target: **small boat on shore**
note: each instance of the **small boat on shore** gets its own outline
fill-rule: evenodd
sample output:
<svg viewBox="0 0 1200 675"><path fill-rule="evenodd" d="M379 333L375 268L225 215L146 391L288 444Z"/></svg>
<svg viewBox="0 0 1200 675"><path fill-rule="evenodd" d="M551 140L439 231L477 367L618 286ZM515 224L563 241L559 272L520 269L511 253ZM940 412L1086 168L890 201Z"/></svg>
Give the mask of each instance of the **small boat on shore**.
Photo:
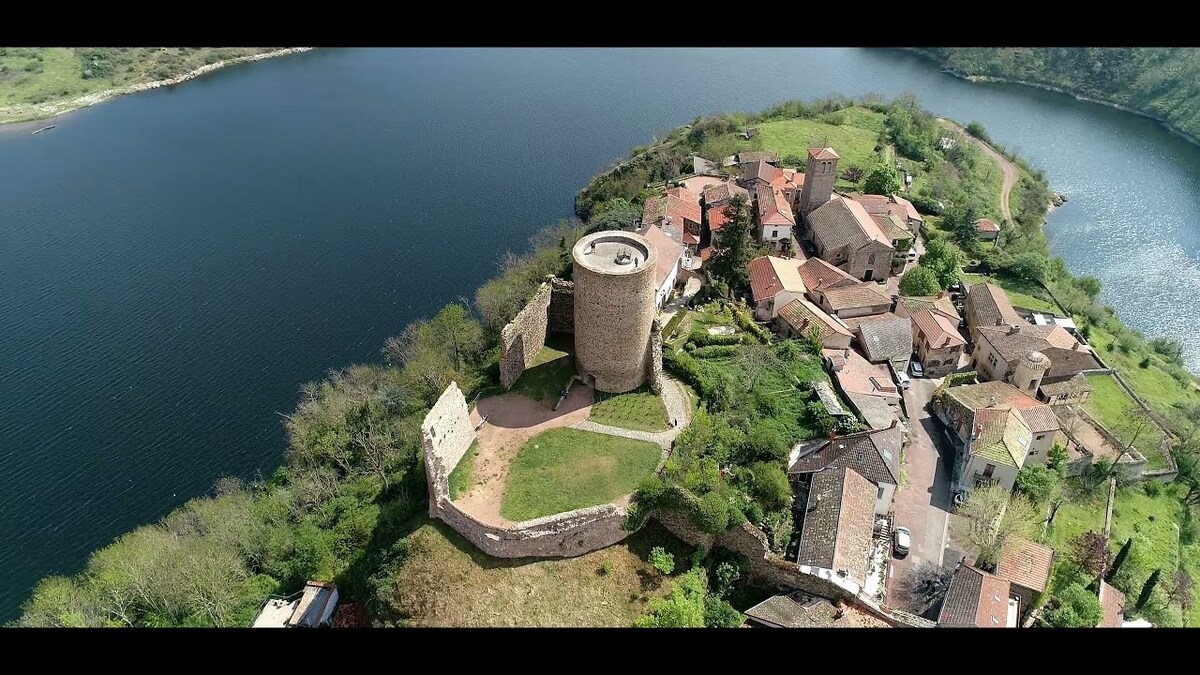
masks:
<svg viewBox="0 0 1200 675"><path fill-rule="evenodd" d="M32 134L37 134L48 130L53 129L57 126L52 124L47 126L40 128L32 132Z"/></svg>

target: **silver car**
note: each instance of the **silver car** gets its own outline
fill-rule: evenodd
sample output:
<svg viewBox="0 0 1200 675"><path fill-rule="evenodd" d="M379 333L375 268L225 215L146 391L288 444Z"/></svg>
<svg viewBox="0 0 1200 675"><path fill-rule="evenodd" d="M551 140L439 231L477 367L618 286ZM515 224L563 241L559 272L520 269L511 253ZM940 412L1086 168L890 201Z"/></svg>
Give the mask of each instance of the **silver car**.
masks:
<svg viewBox="0 0 1200 675"><path fill-rule="evenodd" d="M902 558L909 554L911 542L911 533L906 527L896 527L893 533L894 549L896 556Z"/></svg>

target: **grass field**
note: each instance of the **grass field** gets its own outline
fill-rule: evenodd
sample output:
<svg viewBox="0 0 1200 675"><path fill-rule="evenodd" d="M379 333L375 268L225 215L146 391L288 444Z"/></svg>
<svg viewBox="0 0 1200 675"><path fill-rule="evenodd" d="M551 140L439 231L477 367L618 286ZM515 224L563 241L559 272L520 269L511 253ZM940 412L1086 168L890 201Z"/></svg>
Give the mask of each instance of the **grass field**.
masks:
<svg viewBox="0 0 1200 675"><path fill-rule="evenodd" d="M473 482L473 473L474 463L478 453L478 440L472 443L455 468L448 477L448 483L449 495L451 500L457 499L462 494L468 491Z"/></svg>
<svg viewBox="0 0 1200 675"><path fill-rule="evenodd" d="M653 474L661 458L661 448L653 443L568 428L559 428L544 432L526 442L513 459L507 486L500 511L503 517L518 522L608 502L634 491L639 482Z"/></svg>
<svg viewBox="0 0 1200 675"><path fill-rule="evenodd" d="M412 552L399 571L395 602L407 616L409 625L427 627L628 627L647 610L648 599L668 594L671 581L657 573L647 561L651 547L662 546L674 554L676 561L686 561L692 550L652 522L626 540L605 549L574 558L500 560L485 555L449 528L422 515L419 526L409 537Z"/></svg>
<svg viewBox="0 0 1200 675"><path fill-rule="evenodd" d="M1004 277L996 277L984 275L963 273L961 277L964 284L970 285L985 282L989 282L1004 289L1014 306L1036 311L1057 314L1061 312L1054 303L1049 300L1045 291L1039 286L1020 280Z"/></svg>
<svg viewBox="0 0 1200 675"><path fill-rule="evenodd" d="M782 157L788 155L807 157L808 147L826 146L833 147L841 158L838 164L839 173L852 165L869 172L882 159L874 149L878 141L878 129L882 127L884 115L860 108L841 111L843 124L837 125L810 119L796 119L767 122L759 125L763 148L777 152ZM859 186L839 178L837 182L840 187L855 188Z"/></svg>
<svg viewBox="0 0 1200 675"><path fill-rule="evenodd" d="M1161 450L1162 433L1156 425L1151 424L1142 429L1135 440L1126 411L1136 404L1111 376L1103 374L1092 374L1087 376L1089 383L1094 389L1084 408L1113 433L1119 439L1125 443L1134 440L1134 447L1148 459L1148 468L1153 469L1167 468L1168 464Z"/></svg>
<svg viewBox="0 0 1200 675"><path fill-rule="evenodd" d="M1196 578L1200 578L1200 544L1181 545L1181 536L1176 524L1186 522L1176 485L1164 485L1160 494L1149 496L1141 484L1118 490L1114 510L1110 547L1112 556L1136 532L1146 537L1147 577L1150 569L1162 568L1165 582L1180 564ZM1056 568L1073 565L1067 560L1071 539L1088 530L1103 531L1107 489L1098 489L1086 494L1077 494L1073 500L1063 505L1058 512L1049 535L1049 545L1056 549ZM1200 626L1200 585L1193 591L1196 600L1190 614L1189 625ZM1060 568L1053 583L1059 584L1074 574ZM1126 599L1131 608L1135 598Z"/></svg>
<svg viewBox="0 0 1200 675"><path fill-rule="evenodd" d="M542 347L536 357L532 366L524 371L511 390L537 401L554 402L575 372L574 357L561 345L547 345Z"/></svg>
<svg viewBox="0 0 1200 675"><path fill-rule="evenodd" d="M666 409L661 397L644 387L636 391L617 395L608 395L595 391L596 402L592 406L589 419L594 422L632 430L652 432L665 431L670 428Z"/></svg>
<svg viewBox="0 0 1200 675"><path fill-rule="evenodd" d="M0 47L0 122L15 122L39 117L28 106L68 100L99 91L170 78L215 62L268 51L274 48L81 48L34 48Z"/></svg>
<svg viewBox="0 0 1200 675"><path fill-rule="evenodd" d="M1174 404L1200 401L1200 392L1191 383L1183 384L1158 365L1162 360L1151 354L1149 349L1127 353L1120 350L1114 336L1096 326L1092 326L1089 342L1097 351L1106 364L1118 370L1126 381L1148 405L1164 416L1170 416ZM1144 368L1140 365L1143 357L1151 355L1151 363Z"/></svg>

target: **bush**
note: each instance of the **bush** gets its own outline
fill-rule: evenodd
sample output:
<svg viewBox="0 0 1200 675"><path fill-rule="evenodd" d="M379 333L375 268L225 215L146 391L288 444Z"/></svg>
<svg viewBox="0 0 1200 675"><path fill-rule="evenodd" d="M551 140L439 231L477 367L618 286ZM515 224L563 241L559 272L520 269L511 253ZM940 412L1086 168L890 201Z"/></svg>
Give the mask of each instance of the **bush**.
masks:
<svg viewBox="0 0 1200 675"><path fill-rule="evenodd" d="M738 628L744 623L745 617L726 601L718 596L710 594L705 598L704 620L706 628Z"/></svg>
<svg viewBox="0 0 1200 675"><path fill-rule="evenodd" d="M931 270L918 264L917 266L904 273L899 283L900 294L906 296L928 296L936 294L941 288L936 274Z"/></svg>
<svg viewBox="0 0 1200 675"><path fill-rule="evenodd" d="M937 199L923 194L910 195L910 200L920 214L939 216L944 210Z"/></svg>
<svg viewBox="0 0 1200 675"><path fill-rule="evenodd" d="M740 348L736 345L712 345L708 346L691 349L690 351L693 357L700 358L725 358L732 357L738 354Z"/></svg>
<svg viewBox="0 0 1200 675"><path fill-rule="evenodd" d="M675 561L673 555L660 546L655 546L650 553L650 562L654 568L664 575L670 575L675 570Z"/></svg>
<svg viewBox="0 0 1200 675"><path fill-rule="evenodd" d="M1058 596L1056 606L1045 613L1046 620L1051 626L1065 628L1093 628L1100 622L1102 615L1100 604L1097 596L1078 583L1073 583L1062 591Z"/></svg>
<svg viewBox="0 0 1200 675"><path fill-rule="evenodd" d="M710 492L697 500L693 508L692 517L696 525L705 532L711 534L718 534L726 530L729 524L729 506L728 499L718 492Z"/></svg>
<svg viewBox="0 0 1200 675"><path fill-rule="evenodd" d="M1142 487L1145 494L1150 497L1156 497L1160 495L1163 488L1162 483L1157 480L1151 479L1143 482Z"/></svg>
<svg viewBox="0 0 1200 675"><path fill-rule="evenodd" d="M753 480L752 493L757 500L762 503L764 511L776 511L790 505L792 496L791 488L787 475L779 466L764 462L760 462L752 466Z"/></svg>

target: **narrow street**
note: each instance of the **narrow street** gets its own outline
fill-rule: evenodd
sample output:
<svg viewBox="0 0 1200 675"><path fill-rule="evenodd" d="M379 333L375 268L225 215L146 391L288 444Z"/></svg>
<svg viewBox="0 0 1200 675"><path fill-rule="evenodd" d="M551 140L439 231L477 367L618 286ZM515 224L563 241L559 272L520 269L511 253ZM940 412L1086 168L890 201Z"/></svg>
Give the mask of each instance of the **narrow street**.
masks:
<svg viewBox="0 0 1200 675"><path fill-rule="evenodd" d="M911 551L904 559L892 559L887 578L888 604L901 609L909 609L901 591L909 571L925 560L941 565L946 544L950 499L950 473L952 451L942 432L941 423L926 408L941 379L913 378L910 388L904 392L911 438L905 449L902 469L907 482L894 494L895 526L908 528L912 536Z"/></svg>

